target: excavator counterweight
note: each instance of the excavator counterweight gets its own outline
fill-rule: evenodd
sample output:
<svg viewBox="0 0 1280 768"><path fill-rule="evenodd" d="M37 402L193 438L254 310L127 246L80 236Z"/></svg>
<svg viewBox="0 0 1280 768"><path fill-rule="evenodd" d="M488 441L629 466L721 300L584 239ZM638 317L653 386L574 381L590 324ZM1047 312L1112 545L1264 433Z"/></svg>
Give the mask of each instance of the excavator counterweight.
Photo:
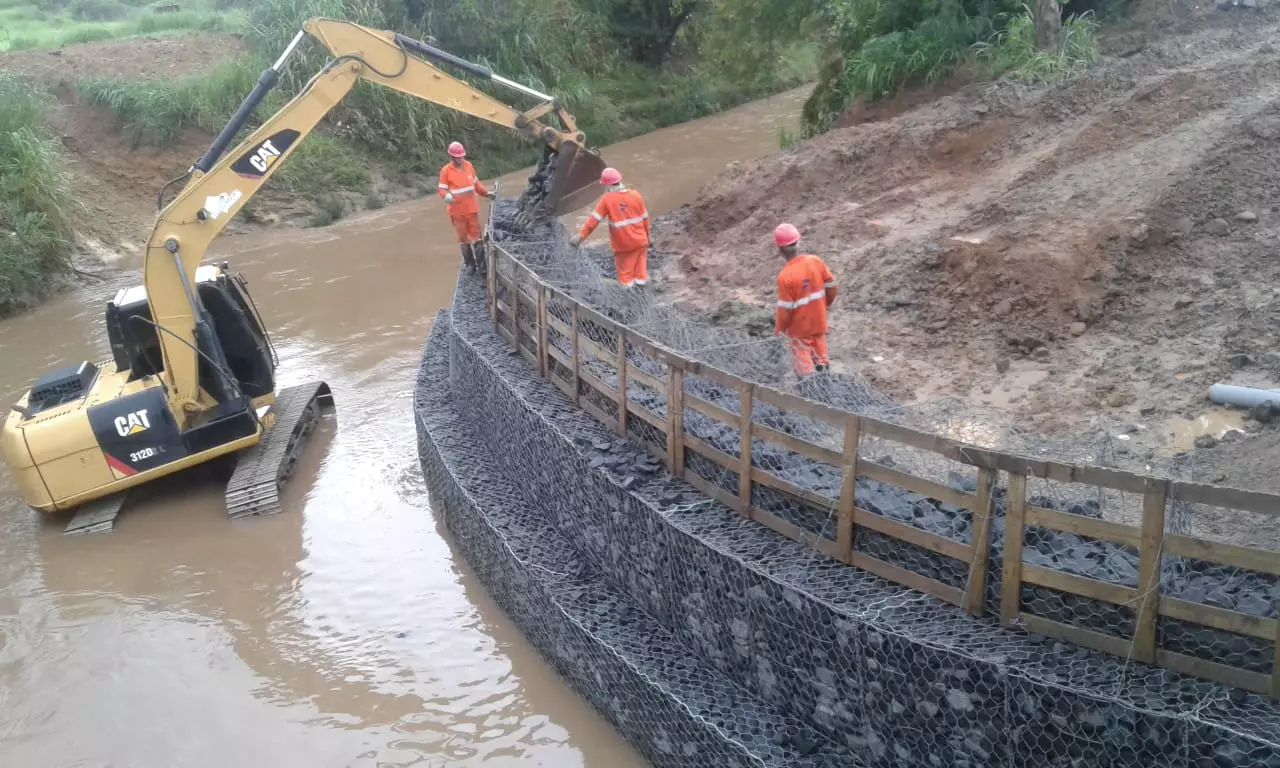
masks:
<svg viewBox="0 0 1280 768"><path fill-rule="evenodd" d="M0 452L27 504L43 513L77 510L67 532L109 530L123 494L136 486L226 455L237 462L226 489L227 512L233 517L278 511L279 493L322 414L333 409L333 394L323 381L277 390L275 350L242 276L229 272L229 265L201 265L210 244L319 123L362 80L506 127L547 146L544 156L521 199L521 217L527 222L576 210L598 192L603 160L587 147L574 119L554 98L422 42L397 34L329 18L309 19L275 63L267 69L205 153L176 182L186 183L167 205L161 189L157 219L145 252L143 285L121 291L107 304L106 321L113 359L72 365L41 376L8 415L0 432ZM334 57L286 105L231 147L280 78L282 68L308 34L326 46ZM537 100L539 105L522 112L440 69L444 66ZM558 126L543 122L553 114Z"/></svg>

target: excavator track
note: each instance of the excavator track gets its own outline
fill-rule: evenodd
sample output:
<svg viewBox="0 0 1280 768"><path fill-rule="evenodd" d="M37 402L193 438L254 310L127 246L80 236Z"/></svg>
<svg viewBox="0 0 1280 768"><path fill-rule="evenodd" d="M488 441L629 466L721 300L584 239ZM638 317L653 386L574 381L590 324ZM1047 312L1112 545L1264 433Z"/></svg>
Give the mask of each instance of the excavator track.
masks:
<svg viewBox="0 0 1280 768"><path fill-rule="evenodd" d="M332 412L334 408L333 395L325 382L311 382L281 390L273 406L276 413L275 423L258 444L239 453L236 467L226 487L225 500L228 516L232 519L280 512L280 491L292 474L303 451L322 414Z"/></svg>

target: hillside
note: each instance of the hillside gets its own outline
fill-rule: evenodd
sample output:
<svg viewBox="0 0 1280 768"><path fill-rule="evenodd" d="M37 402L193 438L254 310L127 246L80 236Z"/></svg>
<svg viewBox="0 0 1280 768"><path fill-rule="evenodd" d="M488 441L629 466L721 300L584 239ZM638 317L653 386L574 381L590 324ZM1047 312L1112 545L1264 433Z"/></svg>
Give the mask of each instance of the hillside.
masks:
<svg viewBox="0 0 1280 768"><path fill-rule="evenodd" d="M905 403L950 397L1050 436L1108 435L1139 463L1184 450L1201 431L1221 435L1240 420L1229 416L1191 423L1206 411L1208 386L1218 381L1274 387L1280 378L1280 356L1273 347L1280 308L1280 65L1280 12L1229 7L1160 33L1056 88L1029 89L1005 82L972 85L922 104L903 99L903 112L874 114L771 157L734 166L712 182L660 237L660 249L676 253L660 276L670 299L761 333L771 332L774 277L780 265L769 238L776 223L790 220L804 232L803 244L829 261L844 292L832 316L831 349L835 367L859 372Z"/></svg>

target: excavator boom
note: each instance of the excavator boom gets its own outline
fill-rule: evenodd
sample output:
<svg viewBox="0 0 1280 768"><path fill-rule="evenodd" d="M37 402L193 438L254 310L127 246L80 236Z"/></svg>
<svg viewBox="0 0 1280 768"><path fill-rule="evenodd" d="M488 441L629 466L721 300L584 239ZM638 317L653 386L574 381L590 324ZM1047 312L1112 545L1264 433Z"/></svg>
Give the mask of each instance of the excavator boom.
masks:
<svg viewBox="0 0 1280 768"><path fill-rule="evenodd" d="M359 81L368 81L508 128L543 142L548 150L520 203L542 215L557 215L579 208L600 192L598 177L605 164L598 154L589 150L573 118L553 98L417 40L339 20L312 17L278 60L267 70L204 155L193 166L184 189L161 210L146 251L143 275L155 322L166 330L160 334L165 378L174 412L196 414L223 401L225 393L200 388L199 356L206 353L222 365L221 350L192 287L197 269L210 243L307 136ZM229 152L228 147L278 81L282 67L307 34L322 42L335 57L287 104ZM452 67L542 101L539 105L522 113L441 69L437 64ZM542 121L553 112L561 125L559 129Z"/></svg>
<svg viewBox="0 0 1280 768"><path fill-rule="evenodd" d="M273 65L268 68L209 147L183 177L187 183L166 206L162 189L157 220L145 252L143 285L121 290L106 305L105 321L112 359L68 366L42 374L0 424L0 457L13 473L26 503L44 513L78 509L66 532L108 530L131 489L186 468L233 456L235 465L226 487L227 511L233 517L277 512L281 490L323 413L333 409L332 391L319 381L279 389L276 378L277 356L242 276L229 273L229 265L201 264L211 243L335 106L363 80L509 128L546 145L545 156L520 199L519 219L525 222L574 210L599 191L600 157L589 150L573 119L553 98L416 40L346 22L319 18L309 20ZM334 56L287 104L232 146L279 79L283 66L308 34L323 43ZM447 66L540 102L522 113L442 70Z"/></svg>

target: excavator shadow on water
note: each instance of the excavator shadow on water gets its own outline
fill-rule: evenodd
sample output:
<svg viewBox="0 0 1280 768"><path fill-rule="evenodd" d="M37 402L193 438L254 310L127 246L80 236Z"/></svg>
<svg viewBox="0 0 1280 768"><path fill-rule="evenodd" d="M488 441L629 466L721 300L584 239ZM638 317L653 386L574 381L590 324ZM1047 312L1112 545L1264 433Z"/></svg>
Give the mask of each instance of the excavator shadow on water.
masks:
<svg viewBox="0 0 1280 768"><path fill-rule="evenodd" d="M158 217L144 256L143 285L120 291L105 307L112 359L96 363L86 361L41 375L8 415L0 435L0 453L27 505L45 514L75 511L66 533L110 531L131 490L166 476L219 459L234 463L225 490L226 511L233 518L278 512L280 495L320 418L334 410L334 395L322 380L277 389L278 356L243 277L226 264L201 264L210 243L328 113L359 82L366 81L506 127L546 145L543 158L520 198L520 220L528 224L578 209L598 195L603 159L587 147L574 119L553 97L509 80L421 41L339 20L312 17L260 79L202 157L158 194ZM279 80L282 68L308 33L327 47L333 57L288 103L228 152L232 142ZM540 101L534 108L520 112L443 70L443 66ZM165 190L181 182L184 188L165 205ZM553 114L559 127L542 121Z"/></svg>

